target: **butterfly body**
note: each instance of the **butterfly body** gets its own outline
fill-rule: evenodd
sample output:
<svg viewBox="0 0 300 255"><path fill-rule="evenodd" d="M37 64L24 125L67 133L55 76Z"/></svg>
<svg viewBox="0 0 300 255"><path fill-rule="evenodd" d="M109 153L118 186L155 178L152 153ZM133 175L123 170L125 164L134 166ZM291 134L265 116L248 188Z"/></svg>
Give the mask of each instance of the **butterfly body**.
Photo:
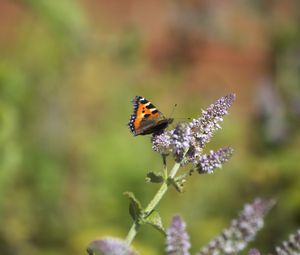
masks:
<svg viewBox="0 0 300 255"><path fill-rule="evenodd" d="M140 96L136 96L133 100L134 109L129 122L128 125L131 131L135 136L140 135L145 135L149 134L154 133L154 134L162 132L169 124L173 122L173 118L165 118L161 112L150 102L146 99Z"/></svg>

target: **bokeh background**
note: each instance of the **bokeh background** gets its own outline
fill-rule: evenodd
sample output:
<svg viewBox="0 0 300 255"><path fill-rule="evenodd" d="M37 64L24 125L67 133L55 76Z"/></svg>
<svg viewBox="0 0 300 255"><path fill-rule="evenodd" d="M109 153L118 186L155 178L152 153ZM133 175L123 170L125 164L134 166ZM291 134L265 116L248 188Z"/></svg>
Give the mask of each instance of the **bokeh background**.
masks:
<svg viewBox="0 0 300 255"><path fill-rule="evenodd" d="M300 15L299 0L264 0L260 1L246 0L223 1L219 0L160 1L132 0L77 0L0 0L0 253L12 255L24 254L39 255L85 254L87 243L106 234L124 238L132 223L128 213L128 201L121 193L132 190L145 206L159 186L144 183L146 171L160 171L162 164L160 156L152 151L149 136L133 137L126 126L132 110L131 99L138 94L150 99L167 117L171 114L174 104L178 105L172 117L178 122L199 116L201 110L220 97L230 92L237 93L237 100L223 124L223 128L214 137L208 149L231 145L235 150L232 160L212 175L195 175L189 180L182 195L171 189L158 208L167 227L172 216L179 213L187 223L195 252L223 229L244 205L258 195L277 198L278 203L266 220L266 225L251 245L267 252L300 227L300 174L299 159L300 137L299 128L300 106ZM133 244L144 255L163 254L164 240L157 231L147 226L142 228Z"/></svg>

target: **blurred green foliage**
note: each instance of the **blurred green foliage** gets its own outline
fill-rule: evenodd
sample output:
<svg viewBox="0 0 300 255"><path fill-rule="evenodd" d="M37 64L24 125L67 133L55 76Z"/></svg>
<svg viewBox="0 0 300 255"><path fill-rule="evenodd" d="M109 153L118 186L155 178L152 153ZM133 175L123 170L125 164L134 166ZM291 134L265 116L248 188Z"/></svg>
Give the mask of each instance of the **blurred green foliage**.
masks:
<svg viewBox="0 0 300 255"><path fill-rule="evenodd" d="M120 25L124 16L116 14L111 20L106 13L113 8L102 3L101 7L92 2L85 3L75 1L23 0L5 4L17 6L21 11L21 19L11 40L1 40L0 53L0 242L1 254L84 254L86 246L90 241L102 236L112 235L124 238L131 224L127 199L122 195L124 191L133 191L141 202L146 204L158 187L152 184L145 184L144 179L148 171L158 171L162 167L160 157L152 151L148 137L132 137L126 126L132 107L129 101L136 95L146 96L168 116L175 102L179 105L174 117L179 120L200 115L200 110L219 97L233 90L237 93L237 103L225 121L222 129L214 138L211 148L231 144L235 149L234 156L224 169L212 175L194 176L189 182L184 193L179 195L174 189L164 199L158 209L167 226L174 213L180 213L187 223L192 242L200 246L209 240L228 224L245 202L251 201L255 196L272 196L278 200L278 207L269 215L265 229L258 236L255 246L266 252L300 226L300 199L298 190L300 182L299 155L300 136L298 128L300 108L299 45L299 15L279 8L272 12L272 4L263 6L253 3L245 8L250 16L265 26L264 37L267 45L268 59L264 74L269 75L278 94L282 100L288 133L280 144L265 144L261 129L264 122L255 118L252 103L256 84L245 77L240 79L249 86L232 86L225 82L215 86L214 76L227 71L216 65L215 71L211 73L211 84L201 85L199 81L193 81L192 69L203 56L189 47L204 41L193 37L196 32L192 24L183 32L181 27L173 25L170 38L183 38L188 41L173 42L169 47L165 42L151 43L139 22L134 24ZM160 254L164 244L163 238L149 227L144 227L133 244L143 255ZM203 31L213 31L220 45L230 43L226 29L219 20L207 20L199 19ZM212 5L204 11L207 17L225 17L215 12L219 5ZM233 27L233 47L241 47L242 42L236 43L235 37L240 31ZM99 19L93 18L93 8L99 8ZM242 1L236 1L233 11L238 12ZM146 16L141 21L147 20L148 8L139 6ZM116 26L114 20L120 20ZM291 6L294 1L287 1Z"/></svg>

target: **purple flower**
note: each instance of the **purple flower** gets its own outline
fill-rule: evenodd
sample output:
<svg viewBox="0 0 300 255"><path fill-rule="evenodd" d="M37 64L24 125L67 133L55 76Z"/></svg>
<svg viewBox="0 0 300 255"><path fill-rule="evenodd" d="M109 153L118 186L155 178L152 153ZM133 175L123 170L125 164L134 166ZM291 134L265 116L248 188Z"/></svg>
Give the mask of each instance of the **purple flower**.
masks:
<svg viewBox="0 0 300 255"><path fill-rule="evenodd" d="M258 198L251 204L246 204L240 214L238 218L233 220L230 227L222 231L222 233L211 241L208 245L201 249L201 251L196 255L206 255L231 254L236 254L245 248L248 243L253 240L257 232L263 227L264 223L264 217L267 213L274 205L274 201L272 200Z"/></svg>
<svg viewBox="0 0 300 255"><path fill-rule="evenodd" d="M153 134L152 138L151 139L152 145L152 149L162 155L168 155L171 151L171 147L170 149L171 143L171 136L169 132L164 132L160 134Z"/></svg>
<svg viewBox="0 0 300 255"><path fill-rule="evenodd" d="M131 248L126 242L120 239L108 237L100 240L96 240L90 243L87 249L88 254L91 255L137 255L138 253Z"/></svg>
<svg viewBox="0 0 300 255"><path fill-rule="evenodd" d="M233 152L233 149L229 147L225 148L222 148L217 151L216 152L211 150L208 154L201 155L197 161L197 158L194 162L199 173L213 173L214 168L221 168L223 163L229 160Z"/></svg>
<svg viewBox="0 0 300 255"><path fill-rule="evenodd" d="M288 241L284 241L281 246L276 247L276 254L279 255L289 255L300 254L300 230L298 230L296 234L290 235Z"/></svg>
<svg viewBox="0 0 300 255"><path fill-rule="evenodd" d="M206 155L202 155L204 146L208 143L216 130L220 129L219 123L223 121L223 116L228 114L228 110L235 100L235 94L229 94L221 98L211 105L205 110L202 111L202 115L199 119L194 119L189 123L181 123L177 125L175 129L165 132L162 134L152 136L152 145L153 149L163 155L167 155L172 153L176 161L184 164L192 162L201 168L200 173L211 173L214 168L221 167L221 164L229 159L229 154L231 155L232 149L221 149L217 152Z"/></svg>
<svg viewBox="0 0 300 255"><path fill-rule="evenodd" d="M213 104L209 106L206 110L202 110L202 116L198 119L193 119L191 123L189 124L195 135L197 141L202 149L208 142L209 142L215 131L221 128L219 122L223 122L223 116L228 115L228 110L232 105L236 98L235 94L229 94L219 99Z"/></svg>
<svg viewBox="0 0 300 255"><path fill-rule="evenodd" d="M251 249L250 251L249 249L248 255L260 255L260 254L259 250L255 249Z"/></svg>
<svg viewBox="0 0 300 255"><path fill-rule="evenodd" d="M166 246L166 254L171 255L190 255L189 250L191 246L189 241L189 237L186 231L186 225L184 221L178 216L174 216L172 220L172 221L171 225L167 231Z"/></svg>
<svg viewBox="0 0 300 255"><path fill-rule="evenodd" d="M193 134L190 129L189 126L183 123L179 123L174 130L171 131L171 142L173 155L176 161L179 162L183 160L184 155L190 147L191 141Z"/></svg>

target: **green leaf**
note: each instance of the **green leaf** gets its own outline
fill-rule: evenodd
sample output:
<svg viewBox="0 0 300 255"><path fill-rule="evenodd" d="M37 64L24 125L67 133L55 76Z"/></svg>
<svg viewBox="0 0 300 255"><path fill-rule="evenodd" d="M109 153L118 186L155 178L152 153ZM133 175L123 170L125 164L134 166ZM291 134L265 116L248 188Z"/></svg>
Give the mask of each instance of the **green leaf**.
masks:
<svg viewBox="0 0 300 255"><path fill-rule="evenodd" d="M142 213L143 208L142 208L141 204L137 199L132 192L124 192L123 194L127 196L129 199L130 200L129 211L130 214L133 219L133 220L137 221L139 220Z"/></svg>
<svg viewBox="0 0 300 255"><path fill-rule="evenodd" d="M158 183L162 183L164 180L163 175L162 177L161 173L149 172L148 174L147 172L146 182Z"/></svg>
<svg viewBox="0 0 300 255"><path fill-rule="evenodd" d="M149 224L159 231L164 235L166 235L165 229L164 229L161 218L158 212L154 210L144 219L144 223Z"/></svg>
<svg viewBox="0 0 300 255"><path fill-rule="evenodd" d="M175 187L176 190L181 193L183 192L183 184L185 181L186 180L177 179L169 178L168 180L169 184L170 184Z"/></svg>

